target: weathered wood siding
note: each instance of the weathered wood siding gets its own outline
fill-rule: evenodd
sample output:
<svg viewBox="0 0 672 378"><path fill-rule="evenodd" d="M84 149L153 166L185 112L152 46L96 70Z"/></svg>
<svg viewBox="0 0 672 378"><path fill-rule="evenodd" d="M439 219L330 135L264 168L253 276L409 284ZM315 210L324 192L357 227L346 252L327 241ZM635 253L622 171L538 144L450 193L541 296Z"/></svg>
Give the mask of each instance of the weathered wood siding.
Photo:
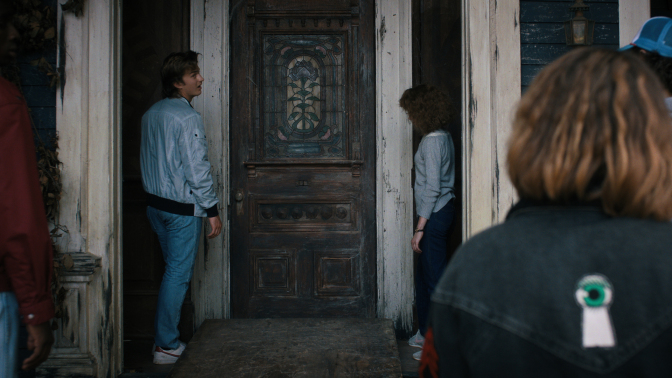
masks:
<svg viewBox="0 0 672 378"><path fill-rule="evenodd" d="M97 377L115 377L121 372L123 340L122 307L122 292L120 240L121 236L120 113L120 20L121 0L98 0L86 3L82 17L59 12L59 29L62 41L58 64L63 68L66 80L57 91L56 119L61 140L59 156L63 163L63 193L59 222L67 227L70 232L58 241L62 250L73 252L86 252L101 258L101 269L93 275L88 290L90 294L86 302L88 325L88 353L95 360ZM67 0L59 0L60 5Z"/></svg>
<svg viewBox="0 0 672 378"><path fill-rule="evenodd" d="M191 0L191 48L201 54L200 61L201 73L205 80L202 95L195 98L193 102L194 108L202 114L206 132L212 173L215 184L215 191L220 201L218 207L222 223L222 235L213 239L208 239L204 236L196 259L194 277L192 281L192 298L195 308L195 325L197 329L205 319L217 319L228 318L230 313L229 244L229 222L227 214L229 205L229 93L229 1L218 1ZM209 226L204 226L204 231L209 230Z"/></svg>
<svg viewBox="0 0 672 378"><path fill-rule="evenodd" d="M521 0L520 4L521 64L521 84L523 92L531 83L536 74L546 65L572 49L572 47L566 45L564 22L575 16L569 9L575 0L536 1ZM619 0L594 0L583 2L591 8L584 14L587 18L595 21L594 40L594 46L615 49L619 47Z"/></svg>
<svg viewBox="0 0 672 378"><path fill-rule="evenodd" d="M488 227L503 220L515 198L514 190L505 172L505 159L511 120L511 113L520 96L520 10L518 1L475 1L463 0L462 7L462 70L463 83L462 87L463 161L463 240Z"/></svg>
<svg viewBox="0 0 672 378"><path fill-rule="evenodd" d="M393 319L397 331L401 336L410 334L413 327L413 253L409 245L413 227L413 202L411 186L412 150L412 127L398 102L404 90L412 86L411 11L411 2L404 0L376 0L376 113L377 144L376 210L378 243L377 248L377 288L378 292L377 317Z"/></svg>

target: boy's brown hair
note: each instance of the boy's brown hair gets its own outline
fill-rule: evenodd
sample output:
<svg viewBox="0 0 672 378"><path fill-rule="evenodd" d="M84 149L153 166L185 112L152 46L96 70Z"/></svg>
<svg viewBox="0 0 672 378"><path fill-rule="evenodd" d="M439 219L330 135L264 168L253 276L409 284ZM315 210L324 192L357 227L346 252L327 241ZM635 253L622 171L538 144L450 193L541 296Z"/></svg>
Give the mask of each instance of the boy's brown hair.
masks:
<svg viewBox="0 0 672 378"><path fill-rule="evenodd" d="M189 50L185 52L176 52L172 53L165 58L162 67L161 72L162 92L163 98L170 98L179 97L179 90L173 85L176 83L182 83L182 78L188 70L195 70L198 66L198 53Z"/></svg>

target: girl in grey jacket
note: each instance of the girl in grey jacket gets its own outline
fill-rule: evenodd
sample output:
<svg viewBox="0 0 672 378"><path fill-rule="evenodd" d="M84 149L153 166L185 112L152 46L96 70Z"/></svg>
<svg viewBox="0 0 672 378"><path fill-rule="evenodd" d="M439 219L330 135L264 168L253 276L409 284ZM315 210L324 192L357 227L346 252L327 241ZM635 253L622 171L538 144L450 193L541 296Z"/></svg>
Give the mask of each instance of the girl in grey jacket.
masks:
<svg viewBox="0 0 672 378"><path fill-rule="evenodd" d="M449 121L454 112L450 99L444 92L432 86L420 85L405 91L400 100L400 105L406 112L415 129L423 135L417 152L414 157L415 171L415 182L414 186L416 210L418 215L417 227L414 231L411 242L412 250L420 255L415 277L416 285L416 302L419 324L419 332L408 341L411 346L422 348L425 333L431 295L447 264L448 231L453 221L454 213L453 201L454 197L455 166L454 147L451 135L443 128ZM414 358L419 360L421 352L414 353Z"/></svg>

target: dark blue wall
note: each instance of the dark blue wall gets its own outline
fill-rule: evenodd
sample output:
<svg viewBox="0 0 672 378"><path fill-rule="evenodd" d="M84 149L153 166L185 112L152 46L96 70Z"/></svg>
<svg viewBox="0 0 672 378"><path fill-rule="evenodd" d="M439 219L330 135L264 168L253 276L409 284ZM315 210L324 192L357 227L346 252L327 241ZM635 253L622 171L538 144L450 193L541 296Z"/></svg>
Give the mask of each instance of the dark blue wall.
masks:
<svg viewBox="0 0 672 378"><path fill-rule="evenodd" d="M49 87L50 79L45 73L41 72L30 64L31 61L44 57L56 70L56 54L57 48L55 42L43 51L29 54L21 54L18 60L20 71L21 86L28 105L31 111L32 118L36 127L38 136L48 145L51 137L56 131L56 88ZM44 3L52 7L55 15L57 3L57 0L43 0Z"/></svg>
<svg viewBox="0 0 672 378"><path fill-rule="evenodd" d="M571 19L575 14L568 9L575 0L557 0L551 1L537 0L533 1L521 0L520 22L521 34L521 69L522 89L524 93L534 77L544 66L572 49L572 47L566 45L564 26L564 21ZM618 13L618 0L587 0L583 2L591 8L584 14L587 18L595 21L594 40L594 46L614 49L619 48Z"/></svg>

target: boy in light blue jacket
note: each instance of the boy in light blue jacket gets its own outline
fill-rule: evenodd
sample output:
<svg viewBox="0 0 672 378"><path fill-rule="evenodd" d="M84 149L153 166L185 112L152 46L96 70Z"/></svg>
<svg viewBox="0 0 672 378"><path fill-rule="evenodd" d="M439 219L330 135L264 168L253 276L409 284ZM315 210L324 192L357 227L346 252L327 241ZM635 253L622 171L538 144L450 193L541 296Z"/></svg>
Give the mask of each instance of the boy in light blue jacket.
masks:
<svg viewBox="0 0 672 378"><path fill-rule="evenodd" d="M208 238L213 238L221 234L222 224L217 210L218 199L216 195L207 154L207 143L201 116L191 105L192 99L201 94L203 81L198 64L198 54L192 51L171 53L164 61L161 73L164 99L153 105L143 116L140 160L143 186L148 196L147 216L153 229L158 236L166 266L159 293L155 321L155 342L153 363L158 364L170 364L176 362L186 345L179 340L178 324L182 305L191 279L201 231L203 217L207 217L211 228Z"/></svg>

